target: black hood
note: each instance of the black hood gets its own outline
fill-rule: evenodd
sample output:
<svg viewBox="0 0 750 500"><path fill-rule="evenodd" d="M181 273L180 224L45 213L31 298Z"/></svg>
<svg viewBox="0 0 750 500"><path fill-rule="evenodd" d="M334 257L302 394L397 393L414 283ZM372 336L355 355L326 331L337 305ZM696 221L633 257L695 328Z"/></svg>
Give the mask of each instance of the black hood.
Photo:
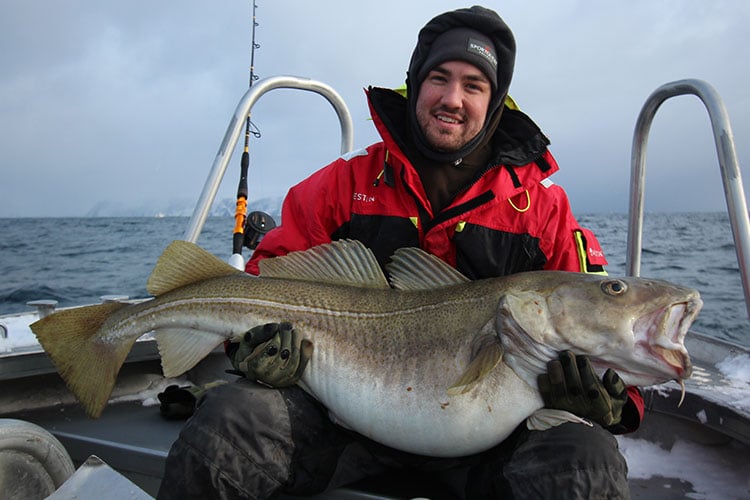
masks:
<svg viewBox="0 0 750 500"><path fill-rule="evenodd" d="M455 163L471 153L495 131L489 129L498 124L497 114L502 112L504 99L510 85L515 61L515 42L512 32L502 19L494 11L478 6L460 9L439 15L427 23L419 33L417 43L411 58L406 80L409 104L408 118L416 146L423 155L432 160L442 163ZM484 126L475 138L458 151L448 153L435 151L428 145L416 118L416 101L421 81L417 81L417 76L424 73L421 69L429 55L433 43L438 36L449 30L462 27L467 27L485 34L494 44L498 59L497 72L497 87L491 98Z"/></svg>

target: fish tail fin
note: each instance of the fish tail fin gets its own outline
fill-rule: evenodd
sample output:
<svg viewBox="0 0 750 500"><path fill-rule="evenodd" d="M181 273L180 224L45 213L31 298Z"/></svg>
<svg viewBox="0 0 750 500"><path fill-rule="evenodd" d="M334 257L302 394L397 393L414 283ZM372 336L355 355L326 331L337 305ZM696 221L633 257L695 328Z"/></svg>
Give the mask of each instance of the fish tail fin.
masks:
<svg viewBox="0 0 750 500"><path fill-rule="evenodd" d="M34 323L30 327L55 366L68 387L80 402L90 417L95 418L100 416L114 387L117 375L135 340L124 342L117 345L94 342L93 337L111 314L128 305L120 303L107 303L59 311Z"/></svg>

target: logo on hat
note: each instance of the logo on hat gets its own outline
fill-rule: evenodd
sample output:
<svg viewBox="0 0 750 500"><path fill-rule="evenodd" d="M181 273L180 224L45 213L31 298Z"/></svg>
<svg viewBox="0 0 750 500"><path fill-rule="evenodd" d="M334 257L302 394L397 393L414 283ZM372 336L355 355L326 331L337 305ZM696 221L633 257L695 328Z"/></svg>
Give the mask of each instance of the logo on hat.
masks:
<svg viewBox="0 0 750 500"><path fill-rule="evenodd" d="M494 69L496 69L498 62L496 57L493 53L491 47L482 42L478 40L473 38L469 38L467 49L467 51L476 54L485 59L489 62Z"/></svg>

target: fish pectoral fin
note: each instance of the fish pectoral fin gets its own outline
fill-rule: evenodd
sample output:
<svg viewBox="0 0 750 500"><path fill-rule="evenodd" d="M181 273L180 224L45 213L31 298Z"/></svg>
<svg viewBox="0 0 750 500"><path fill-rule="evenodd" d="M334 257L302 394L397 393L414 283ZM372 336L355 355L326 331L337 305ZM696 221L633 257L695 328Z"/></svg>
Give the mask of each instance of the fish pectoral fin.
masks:
<svg viewBox="0 0 750 500"><path fill-rule="evenodd" d="M217 333L187 328L162 328L155 331L155 335L162 362L162 369L165 377L177 377L193 367L228 337Z"/></svg>
<svg viewBox="0 0 750 500"><path fill-rule="evenodd" d="M454 396L467 393L499 363L502 359L504 351L502 346L498 341L493 339L492 341L486 341L485 345L480 349L465 371L461 375L447 390L448 396Z"/></svg>

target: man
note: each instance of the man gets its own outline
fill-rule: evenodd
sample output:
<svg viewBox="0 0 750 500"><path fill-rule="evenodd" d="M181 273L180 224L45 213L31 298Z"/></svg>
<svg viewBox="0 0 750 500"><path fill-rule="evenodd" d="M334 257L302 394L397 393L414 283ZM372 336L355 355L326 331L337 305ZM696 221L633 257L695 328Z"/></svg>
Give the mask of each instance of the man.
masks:
<svg viewBox="0 0 750 500"><path fill-rule="evenodd" d="M444 13L431 20L420 32L407 75L407 97L386 89L370 88L367 93L374 121L383 141L339 159L290 190L283 207L282 225L267 234L246 266L249 273L257 273L259 260L343 238L358 239L372 249L382 266L399 247L421 246L474 280L535 269L554 269L581 272L603 272L604 259L593 235L578 226L563 190L546 179L559 169L547 146L548 140L527 116L505 104L516 54L512 32L495 12L479 7ZM642 400L636 388L625 389L614 371L599 381L585 357L564 351L538 382L547 407L563 409L594 421L591 426L569 423L544 431L529 431L522 425L502 444L484 453L458 459L423 457L390 449L331 423L326 409L294 385L304 371L305 356L293 324L277 323L255 327L243 341L227 348L234 365L249 378L209 392L170 452L160 498L267 498L282 492L294 495L314 494L382 473L405 472L409 478L426 478L411 495L425 495L425 489L442 485L432 497L601 498L628 497L625 462L611 433L636 428L642 416ZM277 390L254 383L261 380Z"/></svg>

